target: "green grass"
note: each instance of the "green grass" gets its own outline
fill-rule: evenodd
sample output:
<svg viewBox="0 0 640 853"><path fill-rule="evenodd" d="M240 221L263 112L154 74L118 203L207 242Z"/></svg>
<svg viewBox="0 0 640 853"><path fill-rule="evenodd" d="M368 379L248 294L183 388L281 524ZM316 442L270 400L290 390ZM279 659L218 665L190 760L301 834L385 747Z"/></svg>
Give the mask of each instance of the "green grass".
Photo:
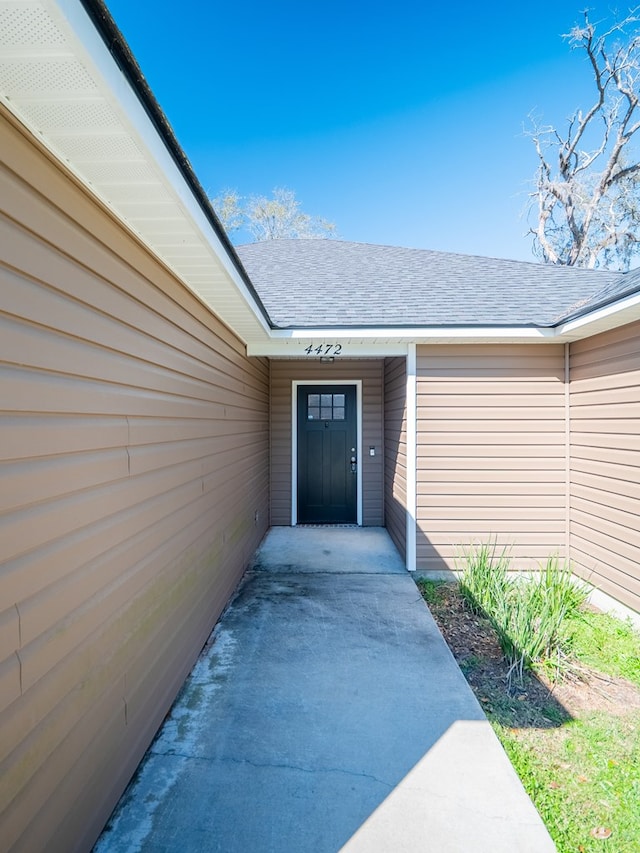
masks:
<svg viewBox="0 0 640 853"><path fill-rule="evenodd" d="M526 789L544 821L560 853L601 851L604 841L592 837L591 831L604 826L612 832L604 847L610 853L637 853L640 849L640 762L640 711L620 717L612 717L600 711L555 729L509 730L494 723L495 730Z"/></svg>
<svg viewBox="0 0 640 853"><path fill-rule="evenodd" d="M607 681L594 680L595 692L587 694L586 708L570 716L561 704L545 706L542 697L525 685L522 693L506 690L504 678L483 681L482 662L464 652L460 663L509 757L556 844L558 853L640 853L640 710L635 703L606 705L598 691L607 691ZM555 635L568 665L562 672L583 675L590 672L613 678L624 678L640 689L640 634L627 622L579 606L583 590L574 598L575 587L566 586L566 569L548 563L535 586L510 581L501 562L493 590L480 587L491 583L491 561L504 557L484 546L470 555L477 558L473 576L458 588L470 611L487 615L485 607L496 607L489 620L505 651L526 642L513 627L529 620L537 634L540 627L540 601L551 601L550 635ZM446 623L454 618L451 601L453 585L420 580L419 587L438 622L438 607L446 637ZM508 621L507 605L523 609ZM540 667L534 664L527 673L528 685ZM607 838L593 837L604 828ZM519 594L525 603L513 605ZM504 643L506 629L513 632ZM531 708L521 707L531 701Z"/></svg>
<svg viewBox="0 0 640 853"><path fill-rule="evenodd" d="M572 621L573 634L572 647L574 655L583 665L594 668L604 674L626 678L640 688L640 633L636 632L629 622L624 622L608 614L588 612L579 613Z"/></svg>
<svg viewBox="0 0 640 853"><path fill-rule="evenodd" d="M446 582L438 580L431 580L427 578L418 578L417 583L422 596L428 605L437 606L442 604L446 600L445 596Z"/></svg>
<svg viewBox="0 0 640 853"><path fill-rule="evenodd" d="M638 853L640 849L640 711L631 710L619 717L600 710L590 712L554 730L510 731L498 724L494 726L503 745L548 828L560 853L607 851L611 853ZM640 635L630 625L607 614L586 611L573 616L572 658L577 664L609 676L626 678L640 688ZM612 832L606 840L593 838L590 831L603 826Z"/></svg>

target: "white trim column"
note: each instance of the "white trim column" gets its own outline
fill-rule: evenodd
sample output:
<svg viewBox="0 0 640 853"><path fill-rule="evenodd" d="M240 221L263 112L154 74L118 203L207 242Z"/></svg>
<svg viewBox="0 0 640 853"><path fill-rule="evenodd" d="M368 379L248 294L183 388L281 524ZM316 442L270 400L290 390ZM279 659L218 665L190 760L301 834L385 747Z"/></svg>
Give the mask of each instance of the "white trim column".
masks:
<svg viewBox="0 0 640 853"><path fill-rule="evenodd" d="M416 534L417 498L417 390L416 375L417 369L416 344L409 344L406 362L406 417L407 465L406 498L407 502L406 513L406 568L410 571L416 571Z"/></svg>
<svg viewBox="0 0 640 853"><path fill-rule="evenodd" d="M564 348L564 382L565 404L565 559L568 563L571 558L571 400L570 377L570 343L565 343Z"/></svg>

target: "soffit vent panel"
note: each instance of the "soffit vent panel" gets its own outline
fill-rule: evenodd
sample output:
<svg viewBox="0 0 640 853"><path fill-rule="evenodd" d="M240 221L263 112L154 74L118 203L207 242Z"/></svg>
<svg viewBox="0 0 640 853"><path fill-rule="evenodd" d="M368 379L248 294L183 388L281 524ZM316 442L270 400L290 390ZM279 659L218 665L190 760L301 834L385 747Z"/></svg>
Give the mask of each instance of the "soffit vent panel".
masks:
<svg viewBox="0 0 640 853"><path fill-rule="evenodd" d="M94 136L97 131L103 134L115 134L122 133L122 127L113 111L100 100L88 101L77 100L74 104L67 101L58 102L54 100L43 102L25 101L25 108L32 121L40 128L46 128L51 137L55 138L57 134Z"/></svg>
<svg viewBox="0 0 640 853"><path fill-rule="evenodd" d="M37 54L25 59L17 57L11 59L11 52L3 51L4 57L0 65L0 74L7 91L15 98L26 99L58 99L67 101L70 96L81 97L95 97L99 95L99 89L85 70L76 60L66 57L50 57L46 61L36 58Z"/></svg>
<svg viewBox="0 0 640 853"><path fill-rule="evenodd" d="M42 48L63 47L66 43L66 39L50 17L40 3L30 3L9 2L1 4L0 13L0 46L11 48L36 47Z"/></svg>
<svg viewBox="0 0 640 853"><path fill-rule="evenodd" d="M188 183L176 165L141 104L99 36L79 0L0 0L0 99L65 165L123 221L168 268L244 340L267 338L268 327L234 263L202 211Z"/></svg>

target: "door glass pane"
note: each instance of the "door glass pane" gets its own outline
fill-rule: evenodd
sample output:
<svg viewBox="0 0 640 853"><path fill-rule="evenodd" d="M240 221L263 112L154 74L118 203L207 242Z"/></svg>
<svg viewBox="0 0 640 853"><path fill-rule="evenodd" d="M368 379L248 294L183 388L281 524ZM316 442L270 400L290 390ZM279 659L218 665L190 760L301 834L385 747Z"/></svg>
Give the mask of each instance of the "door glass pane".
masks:
<svg viewBox="0 0 640 853"><path fill-rule="evenodd" d="M309 394L307 401L307 420L319 420L320 416L320 394Z"/></svg>
<svg viewBox="0 0 640 853"><path fill-rule="evenodd" d="M322 420L326 421L335 420L345 420L346 416L346 396L344 393L336 394L307 394L307 420Z"/></svg>

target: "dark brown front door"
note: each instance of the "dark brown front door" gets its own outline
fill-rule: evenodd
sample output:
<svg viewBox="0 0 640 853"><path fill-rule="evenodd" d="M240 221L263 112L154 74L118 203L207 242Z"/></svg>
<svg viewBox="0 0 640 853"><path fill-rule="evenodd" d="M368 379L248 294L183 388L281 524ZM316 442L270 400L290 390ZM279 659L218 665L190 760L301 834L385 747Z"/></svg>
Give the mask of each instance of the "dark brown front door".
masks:
<svg viewBox="0 0 640 853"><path fill-rule="evenodd" d="M356 523L357 517L357 402L355 385L307 385L298 387L297 407L298 425L298 523Z"/></svg>

